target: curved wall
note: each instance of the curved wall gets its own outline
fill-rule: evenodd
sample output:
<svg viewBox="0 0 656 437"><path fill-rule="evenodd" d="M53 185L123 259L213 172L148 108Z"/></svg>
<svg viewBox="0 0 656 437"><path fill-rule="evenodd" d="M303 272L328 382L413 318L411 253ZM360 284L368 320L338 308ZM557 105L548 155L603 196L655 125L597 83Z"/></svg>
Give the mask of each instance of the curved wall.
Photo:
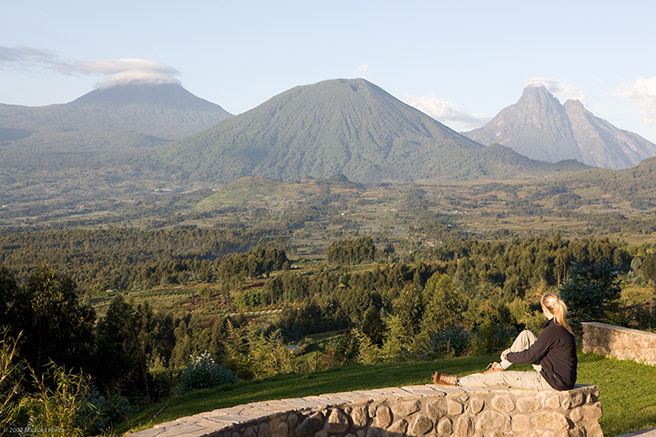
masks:
<svg viewBox="0 0 656 437"><path fill-rule="evenodd" d="M430 384L426 385L350 392L255 403L207 412L158 425L154 428L132 434L141 437L159 436L276 437L338 436L342 437L449 436L603 436L598 420L602 415L597 386L578 386L568 391L533 391L510 389L480 389L448 387Z"/></svg>

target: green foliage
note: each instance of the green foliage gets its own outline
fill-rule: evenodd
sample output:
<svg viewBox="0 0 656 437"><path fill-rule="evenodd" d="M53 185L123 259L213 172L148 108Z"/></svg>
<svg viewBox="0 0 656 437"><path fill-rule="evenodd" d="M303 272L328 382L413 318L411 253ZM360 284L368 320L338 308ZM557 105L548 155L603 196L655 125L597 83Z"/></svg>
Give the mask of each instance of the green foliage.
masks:
<svg viewBox="0 0 656 437"><path fill-rule="evenodd" d="M190 356L187 364L182 370L179 381L182 392L186 392L194 389L209 388L224 384L232 384L237 382L238 378L232 374L229 370L214 362L207 351L195 356Z"/></svg>
<svg viewBox="0 0 656 437"><path fill-rule="evenodd" d="M119 294L112 301L104 318L98 322L96 340L95 370L102 388L111 392L117 391L124 394L154 398L155 393L151 390L153 381L149 369L149 364L159 360L168 361L174 344L173 323L171 317L154 313L147 304L134 306Z"/></svg>
<svg viewBox="0 0 656 437"><path fill-rule="evenodd" d="M351 265L375 261L377 250L371 236L365 236L352 240L342 240L330 244L326 251L327 261L330 263L346 265Z"/></svg>
<svg viewBox="0 0 656 437"><path fill-rule="evenodd" d="M645 255L640 268L641 273L648 279L656 283L656 253L649 253Z"/></svg>
<svg viewBox="0 0 656 437"><path fill-rule="evenodd" d="M277 374L293 373L296 369L293 352L286 347L282 336L280 330L276 330L266 335L258 330L254 325L249 325L248 333L249 345L248 361L252 374L257 378L265 378Z"/></svg>
<svg viewBox="0 0 656 437"><path fill-rule="evenodd" d="M386 361L399 361L404 360L410 357L409 349L412 342L412 337L407 334L406 321L397 315L391 315L384 319L387 330L384 341L381 348L381 356Z"/></svg>
<svg viewBox="0 0 656 437"><path fill-rule="evenodd" d="M463 314L466 308L462 294L458 291L450 276L445 274L435 273L427 281L423 291L423 300L425 308L424 317L422 321L422 330L430 333L440 331L463 323Z"/></svg>
<svg viewBox="0 0 656 437"><path fill-rule="evenodd" d="M92 387L83 400L81 408L78 411L78 417L77 422L84 430L87 435L99 435L105 433L109 433L114 425L127 419L138 410L123 396L116 394L105 396L98 391L96 387Z"/></svg>
<svg viewBox="0 0 656 437"><path fill-rule="evenodd" d="M358 345L357 361L362 364L373 364L378 363L383 359L380 347L373 343L368 335L356 328L353 331L353 336L357 339Z"/></svg>
<svg viewBox="0 0 656 437"><path fill-rule="evenodd" d="M31 370L36 393L22 399L20 407L29 417L26 427L48 430L54 434L63 434L73 436L80 436L85 435L79 416L80 412L85 405L85 399L90 390L91 377L83 373L73 373L51 362L46 367L46 371L39 377Z"/></svg>
<svg viewBox="0 0 656 437"><path fill-rule="evenodd" d="M501 324L492 317L485 317L483 321L473 333L470 345L470 353L474 355L479 355L499 352L507 348L518 333L515 327Z"/></svg>
<svg viewBox="0 0 656 437"><path fill-rule="evenodd" d="M431 338L431 351L433 356L446 358L449 357L462 356L470 349L472 341L472 333L459 325L455 325L442 330L443 331L434 332Z"/></svg>
<svg viewBox="0 0 656 437"><path fill-rule="evenodd" d="M598 321L605 322L609 321L611 316L610 311L616 309L616 305L621 293L617 271L610 263L601 263L585 264L578 262L573 262L568 280L560 287L560 295L568 307L573 325L573 329L580 330L580 322L587 321Z"/></svg>
<svg viewBox="0 0 656 437"><path fill-rule="evenodd" d="M18 341L9 336L6 327L1 327L2 331L0 341L0 431L9 427L20 413L17 396L23 377L22 367L17 363L17 349Z"/></svg>
<svg viewBox="0 0 656 437"><path fill-rule="evenodd" d="M95 320L95 313L92 307L81 302L78 289L70 277L58 273L48 266L41 265L31 273L25 286L19 286L8 270L4 269L0 273L0 286L4 288L4 292L0 298L7 314L8 327L11 335L16 336L22 332L24 342L21 348L21 355L38 373L47 362L52 360L60 364L78 368L89 366L91 357L90 353L93 349L93 327Z"/></svg>

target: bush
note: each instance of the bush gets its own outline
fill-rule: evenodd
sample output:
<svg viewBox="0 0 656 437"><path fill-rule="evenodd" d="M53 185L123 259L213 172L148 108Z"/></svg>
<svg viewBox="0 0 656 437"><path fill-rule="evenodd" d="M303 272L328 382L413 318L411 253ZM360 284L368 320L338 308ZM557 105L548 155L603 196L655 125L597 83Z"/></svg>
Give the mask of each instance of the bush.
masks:
<svg viewBox="0 0 656 437"><path fill-rule="evenodd" d="M186 392L195 389L214 387L223 384L236 383L238 379L231 371L214 362L207 351L197 356L191 356L186 366L182 371L179 382L181 391Z"/></svg>
<svg viewBox="0 0 656 437"><path fill-rule="evenodd" d="M471 343L471 351L472 355L483 355L493 353L499 353L510 345L512 341L518 334L517 329L513 326L505 326L490 318L486 318L478 327L474 333Z"/></svg>
<svg viewBox="0 0 656 437"><path fill-rule="evenodd" d="M136 411L126 398L118 394L112 395L108 398L104 396L94 387L84 399L83 406L79 411L77 419L80 427L89 435L95 435L110 432L113 426L118 423L124 421Z"/></svg>
<svg viewBox="0 0 656 437"><path fill-rule="evenodd" d="M440 357L447 357L460 356L464 354L469 346L472 337L471 333L458 324L454 326L434 333L431 338L432 348Z"/></svg>

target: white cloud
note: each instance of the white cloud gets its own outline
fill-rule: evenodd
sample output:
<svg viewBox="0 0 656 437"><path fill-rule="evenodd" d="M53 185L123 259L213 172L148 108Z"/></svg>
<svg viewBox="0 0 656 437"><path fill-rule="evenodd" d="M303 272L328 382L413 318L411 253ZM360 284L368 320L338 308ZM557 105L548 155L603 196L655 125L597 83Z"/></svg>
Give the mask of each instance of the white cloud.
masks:
<svg viewBox="0 0 656 437"><path fill-rule="evenodd" d="M486 117L476 114L470 114L463 111L454 103L441 99L428 95L430 96L412 97L402 97L403 101L439 121L450 126L456 130L467 130L479 127L489 120L490 117Z"/></svg>
<svg viewBox="0 0 656 437"><path fill-rule="evenodd" d="M179 72L172 67L152 60L136 58L126 58L114 60L102 60L82 62L68 62L60 60L54 53L46 50L29 47L14 47L0 46L0 68L24 69L39 66L49 68L64 74L97 74L109 76L104 82L100 83L98 87L110 87L115 85L138 82L155 84L168 83L180 83L175 77Z"/></svg>
<svg viewBox="0 0 656 437"><path fill-rule="evenodd" d="M355 78L366 78L368 75L368 65L366 64L362 64L354 69L351 73L351 76Z"/></svg>
<svg viewBox="0 0 656 437"><path fill-rule="evenodd" d="M98 87L105 88L121 84L132 83L136 82L143 83L159 84L164 83L180 83L173 75L179 74L177 70L167 65L151 60L135 58L125 58L116 60L102 60L86 62L82 62L61 66L63 71L71 73L94 74L101 74L110 75L108 79L101 83Z"/></svg>
<svg viewBox="0 0 656 437"><path fill-rule="evenodd" d="M562 100L573 99L578 100L585 103L586 97L585 92L575 87L572 83L565 81L559 81L542 77L537 77L524 80L526 86L543 86L550 92L558 97Z"/></svg>
<svg viewBox="0 0 656 437"><path fill-rule="evenodd" d="M641 113L644 121L649 124L656 124L656 77L650 78L637 78L632 84L623 86L613 94L618 95L633 102L637 106Z"/></svg>

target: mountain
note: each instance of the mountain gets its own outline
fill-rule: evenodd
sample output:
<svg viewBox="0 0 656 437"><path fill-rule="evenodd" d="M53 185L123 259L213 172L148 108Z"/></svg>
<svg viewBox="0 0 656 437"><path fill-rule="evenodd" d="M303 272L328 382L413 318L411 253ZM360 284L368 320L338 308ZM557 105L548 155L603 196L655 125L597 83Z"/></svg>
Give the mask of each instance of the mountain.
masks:
<svg viewBox="0 0 656 437"><path fill-rule="evenodd" d="M39 137L38 142L57 142L57 134L79 132L78 142L85 143L85 133L95 140L99 131L105 131L104 135L119 133L124 136L126 132L130 132L160 139L160 141L173 141L206 129L231 116L221 107L193 95L177 84L154 84L133 83L97 89L69 103L37 107L28 107L12 105L0 105L0 139L3 143L28 139L34 135L47 134L47 138ZM119 143L114 146L121 148Z"/></svg>
<svg viewBox="0 0 656 437"><path fill-rule="evenodd" d="M487 160L478 159L484 147L461 135L423 113L402 102L377 86L363 79L336 79L293 88L274 97L252 110L227 120L206 131L160 150L157 157L161 165L168 165L171 172L182 170L190 180L224 184L245 176L257 176L283 180L295 180L307 177L327 178L340 172L350 180L361 183L400 182L436 177L469 178L486 173L489 166L503 165L498 157L489 156Z"/></svg>
<svg viewBox="0 0 656 437"><path fill-rule="evenodd" d="M566 111L571 122L575 137L583 154L583 162L599 167L613 169L623 169L635 166L643 160L656 155L656 145L648 141L637 134L617 128L607 121L595 116L584 107L582 103L576 100L567 100L564 105Z"/></svg>
<svg viewBox="0 0 656 437"><path fill-rule="evenodd" d="M638 135L617 128L605 120L596 117L578 101L569 100L563 105L543 86L530 85L525 88L521 97L517 103L503 109L491 121L481 128L463 134L482 144L501 143L530 158L552 162L568 159L574 159L592 166L614 169L628 168L635 165L645 158L656 155L656 146Z"/></svg>

